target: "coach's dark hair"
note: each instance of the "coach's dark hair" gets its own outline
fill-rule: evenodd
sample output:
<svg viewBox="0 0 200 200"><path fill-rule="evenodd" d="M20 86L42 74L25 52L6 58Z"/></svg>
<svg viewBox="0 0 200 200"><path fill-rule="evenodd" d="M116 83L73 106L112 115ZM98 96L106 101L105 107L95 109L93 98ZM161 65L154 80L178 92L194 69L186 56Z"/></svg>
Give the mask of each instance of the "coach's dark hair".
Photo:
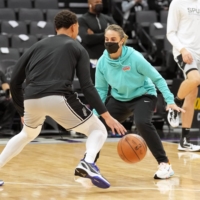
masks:
<svg viewBox="0 0 200 200"><path fill-rule="evenodd" d="M55 27L57 30L61 28L67 28L67 29L72 25L77 23L78 22L76 14L68 10L64 10L60 12L55 16L54 21Z"/></svg>

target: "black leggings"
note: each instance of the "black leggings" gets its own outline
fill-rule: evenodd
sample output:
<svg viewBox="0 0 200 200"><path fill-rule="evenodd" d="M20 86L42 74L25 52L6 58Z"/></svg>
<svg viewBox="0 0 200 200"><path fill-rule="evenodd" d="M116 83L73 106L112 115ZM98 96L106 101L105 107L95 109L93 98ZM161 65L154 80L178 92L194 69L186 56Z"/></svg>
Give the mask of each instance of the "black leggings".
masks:
<svg viewBox="0 0 200 200"><path fill-rule="evenodd" d="M108 100L107 101L106 106L108 111L111 115L113 117L120 122L124 122L127 118L133 114L136 127L141 135L144 139L146 142L148 147L157 161L159 163L163 162L167 162L169 161L167 157L159 136L154 126L151 121L152 121L152 116L156 105L157 99L155 96L149 95L144 95L142 96L134 99L130 101L126 102L119 101L110 96ZM95 163L99 156L99 153L98 153L95 161ZM102 118L101 120L105 125L105 122Z"/></svg>

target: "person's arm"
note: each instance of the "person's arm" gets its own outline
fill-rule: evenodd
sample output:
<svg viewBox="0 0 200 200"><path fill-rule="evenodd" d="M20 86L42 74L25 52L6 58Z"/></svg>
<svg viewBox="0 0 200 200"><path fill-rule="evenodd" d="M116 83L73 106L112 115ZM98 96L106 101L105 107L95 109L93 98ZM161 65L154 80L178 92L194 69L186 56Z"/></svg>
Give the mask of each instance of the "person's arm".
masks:
<svg viewBox="0 0 200 200"><path fill-rule="evenodd" d="M30 49L24 53L20 58L16 64L13 70L10 83L10 88L12 99L17 111L22 118L24 115L24 103L23 90L22 85L25 79L25 68L29 59L30 55Z"/></svg>
<svg viewBox="0 0 200 200"><path fill-rule="evenodd" d="M133 0L129 2L127 1L122 1L121 5L122 9L122 10L124 13L128 11L130 11L131 8L135 5L135 1Z"/></svg>
<svg viewBox="0 0 200 200"><path fill-rule="evenodd" d="M79 36L81 37L81 41L85 44L89 46L90 45L102 44L104 41L104 32L102 33L98 33L88 34L88 29L90 29L85 21L86 20L81 17L79 19L78 17L79 27Z"/></svg>
<svg viewBox="0 0 200 200"><path fill-rule="evenodd" d="M162 94L167 104L174 104L174 96L170 91L165 80L164 79L152 65L147 61L146 60L142 55L140 56L139 54L137 62L137 71L141 74L142 74L147 77L149 77L159 90Z"/></svg>
<svg viewBox="0 0 200 200"><path fill-rule="evenodd" d="M86 99L91 106L95 108L100 115L105 112L107 111L107 110L100 97L92 82L90 75L90 67L89 58L88 54L85 49L81 48L81 52L80 55L76 69L76 73L80 83L81 88Z"/></svg>
<svg viewBox="0 0 200 200"><path fill-rule="evenodd" d="M107 15L103 15L106 17L108 24L108 25L115 24L117 25L117 23L113 18L113 17ZM105 39L105 38L104 37L104 39Z"/></svg>
<svg viewBox="0 0 200 200"><path fill-rule="evenodd" d="M148 1L148 6L150 10L155 10L157 12L161 11L162 9L163 11L163 7L159 5L154 1L156 0L148 0L147 3Z"/></svg>
<svg viewBox="0 0 200 200"><path fill-rule="evenodd" d="M168 11L167 28L167 38L172 45L173 46L180 51L184 48L184 46L180 41L177 36L177 33L179 25L180 17L179 8L173 0L172 3L170 5L169 11Z"/></svg>

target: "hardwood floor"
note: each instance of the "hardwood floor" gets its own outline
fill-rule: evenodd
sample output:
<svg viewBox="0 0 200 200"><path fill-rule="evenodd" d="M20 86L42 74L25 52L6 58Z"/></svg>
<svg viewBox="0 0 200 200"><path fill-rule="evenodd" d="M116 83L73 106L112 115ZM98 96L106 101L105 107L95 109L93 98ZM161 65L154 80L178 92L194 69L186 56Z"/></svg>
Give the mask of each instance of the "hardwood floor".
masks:
<svg viewBox="0 0 200 200"><path fill-rule="evenodd" d="M100 158L97 163L103 175L110 181L111 185L110 189L101 189L94 187L90 189L86 189L78 183L74 181L74 169L83 155L85 150L85 143L33 144L29 144L18 156L14 158L5 166L0 171L0 179L5 180L5 185L0 188L0 200L8 200L60 200L65 199L69 200L73 199L82 200L115 200L119 199L128 200L130 199L139 200L200 200L200 153L180 152L177 151L177 144L167 143L163 143L168 156L176 174L172 178L165 180L154 180L153 176L157 168L157 164L152 154L148 151L147 155L141 162L134 164L128 164L122 161L117 154L117 142L106 142L102 150ZM3 149L4 145L0 145L0 151Z"/></svg>

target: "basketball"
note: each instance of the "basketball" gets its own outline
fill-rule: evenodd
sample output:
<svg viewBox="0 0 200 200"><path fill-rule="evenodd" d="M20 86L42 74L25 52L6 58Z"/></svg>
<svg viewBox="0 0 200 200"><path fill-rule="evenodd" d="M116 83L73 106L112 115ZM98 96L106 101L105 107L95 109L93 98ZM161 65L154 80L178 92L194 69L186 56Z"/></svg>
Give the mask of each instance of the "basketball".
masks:
<svg viewBox="0 0 200 200"><path fill-rule="evenodd" d="M127 163L136 163L142 160L145 156L147 151L147 147L146 143L142 137L138 135L134 134L130 134L126 135L122 138L119 141L117 147L118 154L122 160L126 162Z"/></svg>

